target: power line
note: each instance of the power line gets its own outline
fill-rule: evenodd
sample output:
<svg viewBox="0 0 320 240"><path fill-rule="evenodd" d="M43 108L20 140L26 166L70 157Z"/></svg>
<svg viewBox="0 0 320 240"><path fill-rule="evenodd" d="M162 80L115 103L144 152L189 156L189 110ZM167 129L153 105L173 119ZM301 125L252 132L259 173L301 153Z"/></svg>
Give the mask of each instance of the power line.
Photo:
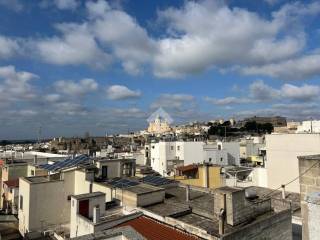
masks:
<svg viewBox="0 0 320 240"><path fill-rule="evenodd" d="M279 190L280 189L284 186L286 186L290 184L298 179L304 175L309 171L315 166L320 163L317 162L303 172L293 179L287 183L282 185L276 189L273 190L269 193L261 197L265 197L268 196L274 192Z"/></svg>
<svg viewBox="0 0 320 240"><path fill-rule="evenodd" d="M277 191L284 186L286 186L290 184L298 179L304 175L309 171L315 166L320 163L318 163L318 162L314 164L296 177L287 183L282 185L278 188L273 190L269 193L265 195L261 196L260 200L264 201L269 199L265 198L269 196L273 193ZM253 203L249 205L242 208L243 209L251 208L253 206L259 203ZM233 213L230 214L230 213L225 216L226 219L229 216L233 216ZM215 223L219 221L219 218L218 220L216 220L212 223ZM264 198L266 199L263 199Z"/></svg>

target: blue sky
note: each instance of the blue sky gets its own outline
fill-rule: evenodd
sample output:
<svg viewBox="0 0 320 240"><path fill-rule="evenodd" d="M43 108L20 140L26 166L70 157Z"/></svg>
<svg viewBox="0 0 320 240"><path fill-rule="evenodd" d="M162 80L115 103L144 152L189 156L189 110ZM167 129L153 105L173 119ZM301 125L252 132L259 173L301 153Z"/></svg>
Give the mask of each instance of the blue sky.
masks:
<svg viewBox="0 0 320 240"><path fill-rule="evenodd" d="M90 1L72 0L0 0L0 139L35 138L41 125L43 137L64 136L82 136L87 130L93 135L100 135L138 130L147 127L146 118L161 106L171 115L176 124L196 120L205 120L234 117L238 119L253 115L282 115L292 119L319 118L320 32L320 1L255 0L155 1L119 0L115 1L95 0Z"/></svg>

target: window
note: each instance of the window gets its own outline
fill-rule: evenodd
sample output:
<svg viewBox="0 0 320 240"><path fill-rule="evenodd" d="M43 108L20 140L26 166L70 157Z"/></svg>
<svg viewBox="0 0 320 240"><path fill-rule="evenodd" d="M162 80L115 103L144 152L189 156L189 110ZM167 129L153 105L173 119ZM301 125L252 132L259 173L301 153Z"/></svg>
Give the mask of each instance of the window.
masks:
<svg viewBox="0 0 320 240"><path fill-rule="evenodd" d="M171 146L171 150L174 150L174 148L175 147Z"/></svg>
<svg viewBox="0 0 320 240"><path fill-rule="evenodd" d="M223 158L221 158L220 160L222 163L223 159Z"/></svg>
<svg viewBox="0 0 320 240"><path fill-rule="evenodd" d="M19 206L20 210L23 210L23 197L24 196L20 195L20 199Z"/></svg>
<svg viewBox="0 0 320 240"><path fill-rule="evenodd" d="M209 158L209 162L213 161L212 160L212 158Z"/></svg>
<svg viewBox="0 0 320 240"><path fill-rule="evenodd" d="M31 170L31 176L35 176L35 171L33 170Z"/></svg>
<svg viewBox="0 0 320 240"><path fill-rule="evenodd" d="M177 150L180 151L180 146L177 146Z"/></svg>

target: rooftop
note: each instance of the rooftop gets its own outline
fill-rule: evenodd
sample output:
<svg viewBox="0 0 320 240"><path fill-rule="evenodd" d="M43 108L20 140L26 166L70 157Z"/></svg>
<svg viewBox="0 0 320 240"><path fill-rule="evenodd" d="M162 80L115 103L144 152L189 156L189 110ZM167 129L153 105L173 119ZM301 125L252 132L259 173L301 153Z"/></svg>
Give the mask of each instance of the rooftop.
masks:
<svg viewBox="0 0 320 240"><path fill-rule="evenodd" d="M49 176L36 176L32 177L24 177L24 179L32 183L38 183L49 182L50 180Z"/></svg>
<svg viewBox="0 0 320 240"><path fill-rule="evenodd" d="M189 195L189 201L186 201L186 188L179 186L165 189L166 194L164 202L145 207L143 209L164 217L171 217L177 220L194 227L203 230L209 234L215 236L218 234L219 226L219 222L214 213L214 194L210 192L203 192L190 188ZM288 201L281 200L281 191L276 191L272 192L272 190L267 188L253 187L257 194L257 198L252 200L245 200L248 202L246 206L258 206L262 205L267 206L264 202L268 201L271 203L272 209L263 208L266 209L259 216L253 216L239 224L235 226L227 225L226 228L226 233L235 231L250 223L257 221L265 220L284 210L289 209L289 201L292 201L292 207L294 212L299 212L300 208L300 203L299 194L287 193L286 200ZM218 189L218 191L235 192L244 190L241 188L223 187ZM270 198L265 198L269 193L272 198L270 202ZM254 207L251 210L254 215Z"/></svg>
<svg viewBox="0 0 320 240"><path fill-rule="evenodd" d="M171 239L180 240L194 240L199 239L199 238L172 227L163 223L161 223L155 220L145 216L142 216L126 222L119 225L119 227L128 226L130 226L147 239L150 240L167 240Z"/></svg>
<svg viewBox="0 0 320 240"><path fill-rule="evenodd" d="M6 181L4 181L4 184L11 188L15 188L19 187L19 178L15 179Z"/></svg>
<svg viewBox="0 0 320 240"><path fill-rule="evenodd" d="M138 185L129 187L125 189L125 190L138 194L143 194L157 191L161 191L164 189L160 188L157 187L153 186L152 186L145 184L140 184Z"/></svg>
<svg viewBox="0 0 320 240"><path fill-rule="evenodd" d="M93 193L88 193L76 195L72 195L72 197L78 200L90 198L102 196L105 196L105 193L99 192L91 192Z"/></svg>
<svg viewBox="0 0 320 240"><path fill-rule="evenodd" d="M302 156L298 156L298 159L311 160L320 160L320 154L315 154L317 155L310 155Z"/></svg>

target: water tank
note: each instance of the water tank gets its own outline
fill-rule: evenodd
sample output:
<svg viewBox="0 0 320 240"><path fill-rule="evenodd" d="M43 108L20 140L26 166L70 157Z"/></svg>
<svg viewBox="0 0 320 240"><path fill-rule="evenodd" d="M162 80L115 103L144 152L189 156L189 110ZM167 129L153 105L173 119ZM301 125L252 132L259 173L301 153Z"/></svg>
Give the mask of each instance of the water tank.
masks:
<svg viewBox="0 0 320 240"><path fill-rule="evenodd" d="M258 197L255 189L253 188L249 188L245 189L245 197L250 200L255 199Z"/></svg>

